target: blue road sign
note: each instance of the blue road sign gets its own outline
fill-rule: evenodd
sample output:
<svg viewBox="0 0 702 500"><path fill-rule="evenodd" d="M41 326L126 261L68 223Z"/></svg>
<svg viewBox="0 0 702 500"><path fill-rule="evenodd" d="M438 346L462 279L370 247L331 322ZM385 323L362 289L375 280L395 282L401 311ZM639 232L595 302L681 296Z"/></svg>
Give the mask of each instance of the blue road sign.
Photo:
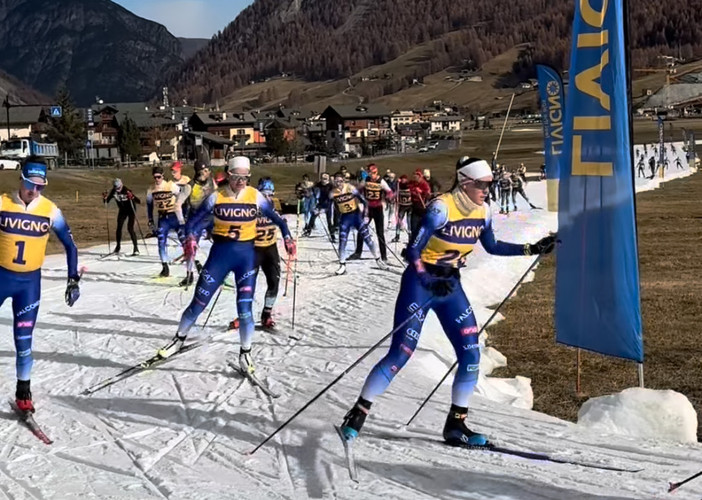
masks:
<svg viewBox="0 0 702 500"><path fill-rule="evenodd" d="M60 118L62 115L62 107L60 106L51 106L50 109L50 113L52 118Z"/></svg>

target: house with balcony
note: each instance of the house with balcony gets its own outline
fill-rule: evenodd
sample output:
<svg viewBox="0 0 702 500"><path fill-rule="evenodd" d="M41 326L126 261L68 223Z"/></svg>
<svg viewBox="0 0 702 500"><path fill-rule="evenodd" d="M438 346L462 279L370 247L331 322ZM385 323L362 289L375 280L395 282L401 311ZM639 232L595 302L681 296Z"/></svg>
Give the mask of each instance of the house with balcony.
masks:
<svg viewBox="0 0 702 500"><path fill-rule="evenodd" d="M343 145L343 151L349 152L354 151L360 151L362 143L370 144L388 136L392 135L391 122L392 111L381 105L369 104L365 105L329 105L320 116L326 122L327 140L330 145L340 141Z"/></svg>

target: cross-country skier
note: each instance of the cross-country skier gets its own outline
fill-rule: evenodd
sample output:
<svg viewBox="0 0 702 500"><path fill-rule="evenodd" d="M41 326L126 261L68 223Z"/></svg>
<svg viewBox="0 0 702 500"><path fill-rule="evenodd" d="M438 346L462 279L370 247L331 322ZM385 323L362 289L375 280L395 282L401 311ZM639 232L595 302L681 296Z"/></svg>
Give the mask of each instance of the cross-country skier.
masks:
<svg viewBox="0 0 702 500"><path fill-rule="evenodd" d="M367 203L367 209L366 216L374 222L381 258L383 262L387 262L387 251L385 239L383 199L383 193L385 193L385 199L392 200L395 194L383 179L379 176L376 164L371 164L366 167L367 177L359 186ZM360 230L357 235L356 250L348 259L360 259L362 254L364 238Z"/></svg>
<svg viewBox="0 0 702 500"><path fill-rule="evenodd" d="M515 172L511 173L512 191L512 200L514 211L517 211L517 207L516 200L517 194L521 195L528 204L533 209L538 208L530 202L524 191L523 185L523 181L522 176Z"/></svg>
<svg viewBox="0 0 702 500"><path fill-rule="evenodd" d="M61 212L54 203L40 194L47 185L47 165L40 159L31 156L23 165L21 171L21 182L18 190L0 197L0 289L0 306L8 298L12 298L14 340L16 351L16 405L23 412L34 412L30 384L30 377L33 364L32 349L32 337L40 306L41 272L50 230L53 230L63 245L67 255L68 283L65 295L65 302L71 307L80 297L79 284L80 277L77 270L77 250L69 228Z"/></svg>
<svg viewBox="0 0 702 500"><path fill-rule="evenodd" d="M192 191L191 181L190 177L186 176L182 174L182 163L179 161L175 161L171 166L171 174L173 181L180 189L179 199L183 200L182 203L182 211L184 215L187 215L189 211L189 198ZM181 228L182 231L184 228Z"/></svg>
<svg viewBox="0 0 702 500"><path fill-rule="evenodd" d="M273 221L259 210L256 224L257 232L255 242L255 269L257 274L262 269L266 279L267 288L264 301L264 306L261 316L261 325L266 331L275 329L276 324L272 316L272 311L277 299L281 274L280 257L277 246L278 234L278 227ZM275 189L273 181L269 177L260 181L258 189L272 205L277 214L283 210L279 199L274 197ZM238 317L229 324L229 329L238 329L240 324Z"/></svg>
<svg viewBox="0 0 702 500"><path fill-rule="evenodd" d="M459 270L479 239L485 249L491 254L504 256L542 254L551 252L555 244L555 236L547 236L535 244L519 244L496 241L492 226L490 207L485 202L492 179L492 171L487 161L463 156L456 165L456 179L452 189L435 200L430 206L417 235L407 250L408 266L403 275L394 313L394 322L396 329L388 354L372 369L364 384L360 397L343 419L342 432L347 441L357 437L374 400L385 391L398 372L407 362L416 348L427 313L431 310L435 312L455 350L458 361L458 368L453 382L452 403L443 431L444 441L455 446L464 444L479 446L487 444L487 436L471 431L465 423L469 399L477 383L480 355L477 323L468 299L461 285Z"/></svg>
<svg viewBox="0 0 702 500"><path fill-rule="evenodd" d="M500 177L498 183L500 194L500 214L509 214L509 206L510 196L512 192L512 183L509 172L505 168Z"/></svg>
<svg viewBox="0 0 702 500"><path fill-rule="evenodd" d="M240 365L243 372L253 373L255 369L251 355L251 348L254 331L252 315L252 305L256 281L256 258L254 243L257 233L256 223L259 212L273 221L282 231L287 253L293 258L296 252L295 244L285 221L274 210L271 202L259 190L247 185L250 179L250 162L247 157L237 156L229 160L229 183L208 197L188 222L186 228L187 237L183 247L187 258L194 255L197 249L196 237L202 230L209 214L214 214L213 243L209 255L197 282L193 299L182 315L177 332L171 341L159 351L159 355L165 358L180 350L190 330L198 317L206 307L230 271L234 273L237 289L237 309L240 322Z"/></svg>
<svg viewBox="0 0 702 500"><path fill-rule="evenodd" d="M127 220L127 228L133 244L133 256L139 255L136 234L134 230L136 204L140 203L139 198L135 196L133 192L124 185L120 179L115 179L113 183L113 187L109 194L103 193L103 199L105 204L109 203L113 198L118 206L117 227L116 232L116 246L113 252L115 254L119 254L121 247L122 230L125 220Z"/></svg>
<svg viewBox="0 0 702 500"><path fill-rule="evenodd" d="M368 203L356 188L347 183L342 173L336 173L334 180L335 187L332 191L332 198L340 215L339 226L339 249L340 267L336 272L337 276L346 273L346 261L345 252L350 229L354 228L361 233L363 240L366 244L375 258L379 268L383 269L387 268L385 264L378 255L368 227L369 223L368 217L366 212ZM363 212L359 207L359 201L364 207Z"/></svg>
<svg viewBox="0 0 702 500"><path fill-rule="evenodd" d="M409 180L406 175L402 175L398 182L398 187L397 204L398 208L396 224L396 234L392 242L400 242L400 234L402 230L408 231L412 209L412 198L409 184Z"/></svg>
<svg viewBox="0 0 702 500"><path fill-rule="evenodd" d="M215 183L210 174L210 166L205 162L198 160L195 164L195 178L193 183L188 201L189 210L187 218L190 218L199 208L202 204L216 189ZM192 269L193 262L188 262L187 265L186 277L179 283L179 286L190 286L194 281L194 273ZM194 260L195 267L200 271L202 267L199 261ZM210 217L205 227L208 228L211 226L212 218ZM198 244L202 233L195 235ZM181 234L185 231L182 229Z"/></svg>
<svg viewBox="0 0 702 500"><path fill-rule="evenodd" d="M328 173L322 173L320 181L315 184L313 189L316 200L316 207L313 211L311 218L307 226L310 230L315 227L316 220L320 213L325 213L327 225L332 243L335 243L335 229L333 221L333 204L331 200L331 192L333 188L333 184Z"/></svg>
<svg viewBox="0 0 702 500"><path fill-rule="evenodd" d="M154 233L154 203L158 212L158 253L161 260L161 272L160 277L164 278L170 276L170 272L168 268L168 233L175 231L185 223L182 205L181 190L174 182L163 180L163 168L157 166L150 170L155 181L146 192L146 206L149 219L149 229Z"/></svg>

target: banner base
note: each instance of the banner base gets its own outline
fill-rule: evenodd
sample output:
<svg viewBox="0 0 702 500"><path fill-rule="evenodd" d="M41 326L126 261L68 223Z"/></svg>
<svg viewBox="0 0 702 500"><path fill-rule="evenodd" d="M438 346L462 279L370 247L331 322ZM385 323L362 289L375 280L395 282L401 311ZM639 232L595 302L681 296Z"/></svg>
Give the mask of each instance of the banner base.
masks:
<svg viewBox="0 0 702 500"><path fill-rule="evenodd" d="M549 212L558 212L558 205L559 183L559 179L547 179L547 208Z"/></svg>

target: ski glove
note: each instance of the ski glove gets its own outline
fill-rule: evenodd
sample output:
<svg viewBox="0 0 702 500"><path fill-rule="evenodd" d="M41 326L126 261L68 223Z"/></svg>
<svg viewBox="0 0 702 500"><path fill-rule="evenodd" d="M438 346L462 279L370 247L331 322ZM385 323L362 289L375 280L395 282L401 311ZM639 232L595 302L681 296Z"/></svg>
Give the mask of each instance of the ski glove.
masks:
<svg viewBox="0 0 702 500"><path fill-rule="evenodd" d="M193 236L189 236L183 243L183 248L184 256L187 261L190 261L194 259L198 248L196 240Z"/></svg>
<svg viewBox="0 0 702 500"><path fill-rule="evenodd" d="M538 255L549 254L554 250L556 242L556 237L555 233L545 237L533 244L525 244L525 255Z"/></svg>
<svg viewBox="0 0 702 500"><path fill-rule="evenodd" d="M68 278L68 283L65 294L65 298L66 304L71 308L80 297L80 291L78 283L80 278L76 277Z"/></svg>
<svg viewBox="0 0 702 500"><path fill-rule="evenodd" d="M296 255L296 246L295 242L292 238L288 237L284 239L284 242L286 251L291 257L295 257Z"/></svg>
<svg viewBox="0 0 702 500"><path fill-rule="evenodd" d="M454 291L455 287L455 283L449 278L436 277L431 275L425 271L426 272L419 272L418 277L422 286L427 289L433 292L433 294L439 297L443 297L448 295Z"/></svg>

